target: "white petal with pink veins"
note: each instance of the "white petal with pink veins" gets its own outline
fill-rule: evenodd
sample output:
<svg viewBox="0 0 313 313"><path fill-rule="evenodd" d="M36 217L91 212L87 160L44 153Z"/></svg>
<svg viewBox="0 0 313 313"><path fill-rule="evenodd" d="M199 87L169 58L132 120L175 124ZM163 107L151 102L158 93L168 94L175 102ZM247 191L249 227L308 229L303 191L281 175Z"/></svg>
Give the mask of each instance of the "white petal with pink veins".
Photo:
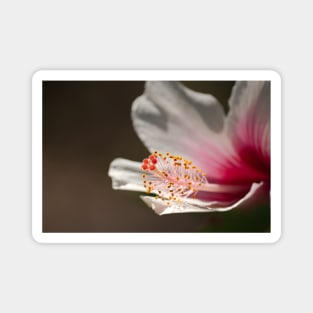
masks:
<svg viewBox="0 0 313 313"><path fill-rule="evenodd" d="M254 168L261 168L267 166L269 169L270 159L270 81L244 81L242 82L237 82L234 87L229 101L230 109L227 119L227 130L235 148L242 157Z"/></svg>

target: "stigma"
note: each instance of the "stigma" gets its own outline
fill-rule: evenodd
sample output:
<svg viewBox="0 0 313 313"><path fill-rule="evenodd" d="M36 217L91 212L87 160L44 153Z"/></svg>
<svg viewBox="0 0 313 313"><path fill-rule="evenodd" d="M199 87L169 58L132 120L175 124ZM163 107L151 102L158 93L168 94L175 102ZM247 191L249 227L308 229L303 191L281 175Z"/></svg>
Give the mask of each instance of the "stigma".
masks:
<svg viewBox="0 0 313 313"><path fill-rule="evenodd" d="M186 198L195 198L198 191L208 184L205 173L201 169L194 165L192 161L186 159L180 156L173 155L168 152L164 154L156 151L152 154L143 160L141 168L146 173L142 174L143 184L146 189L147 193L155 193L160 198L174 201L181 203Z"/></svg>

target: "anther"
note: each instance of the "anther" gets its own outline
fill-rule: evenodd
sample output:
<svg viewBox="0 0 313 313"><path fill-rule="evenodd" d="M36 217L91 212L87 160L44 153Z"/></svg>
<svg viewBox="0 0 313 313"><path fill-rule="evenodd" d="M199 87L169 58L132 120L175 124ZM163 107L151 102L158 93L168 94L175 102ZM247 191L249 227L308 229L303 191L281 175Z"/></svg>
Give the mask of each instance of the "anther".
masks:
<svg viewBox="0 0 313 313"><path fill-rule="evenodd" d="M181 204L182 198L186 198L195 195L200 188L205 188L202 185L206 186L208 184L206 178L201 175L203 172L192 164L192 162L176 155L171 155L168 151L165 154L155 151L149 157L143 160L142 169L146 171L146 173L142 175L144 185L148 193L152 192L159 195L160 199L169 201L176 201Z"/></svg>

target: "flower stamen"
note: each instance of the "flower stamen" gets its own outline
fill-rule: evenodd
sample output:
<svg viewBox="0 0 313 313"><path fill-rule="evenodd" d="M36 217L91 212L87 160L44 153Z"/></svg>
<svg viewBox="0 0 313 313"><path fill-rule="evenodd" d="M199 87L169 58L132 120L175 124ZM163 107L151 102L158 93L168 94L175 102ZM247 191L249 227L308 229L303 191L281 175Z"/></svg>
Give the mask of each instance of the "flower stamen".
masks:
<svg viewBox="0 0 313 313"><path fill-rule="evenodd" d="M154 192L169 200L181 202L183 198L195 196L201 186L208 184L205 174L190 161L185 159L180 156L172 155L168 152L164 155L161 153L156 151L147 158L143 160L142 169L147 173L143 175L144 185L148 193Z"/></svg>
<svg viewBox="0 0 313 313"><path fill-rule="evenodd" d="M168 152L164 155L161 153L156 151L142 161L142 170L146 171L142 176L143 180L143 184L147 192L158 194L162 200L166 201L170 200L180 203L186 198L195 198L199 191L225 193L235 193L241 190L241 187L229 185L212 184L207 181L206 174L191 161L176 155L172 155Z"/></svg>

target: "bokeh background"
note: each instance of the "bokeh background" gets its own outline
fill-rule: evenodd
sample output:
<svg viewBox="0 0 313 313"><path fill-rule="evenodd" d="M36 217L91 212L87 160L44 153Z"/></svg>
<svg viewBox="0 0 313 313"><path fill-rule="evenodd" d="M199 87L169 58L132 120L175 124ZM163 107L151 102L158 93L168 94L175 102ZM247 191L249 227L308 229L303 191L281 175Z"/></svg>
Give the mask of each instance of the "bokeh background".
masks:
<svg viewBox="0 0 313 313"><path fill-rule="evenodd" d="M135 192L112 190L111 181L107 174L110 162L115 158L120 157L140 161L147 156L148 152L137 136L132 126L130 115L131 105L135 98L141 95L144 89L144 82L102 81L44 81L43 86L43 232L200 232L204 231L219 232L259 232L270 231L270 214L269 199L254 205L224 213L193 213L158 216L139 199L139 193ZM182 82L191 89L212 94L222 103L226 114L228 110L227 103L234 82L196 82Z"/></svg>

